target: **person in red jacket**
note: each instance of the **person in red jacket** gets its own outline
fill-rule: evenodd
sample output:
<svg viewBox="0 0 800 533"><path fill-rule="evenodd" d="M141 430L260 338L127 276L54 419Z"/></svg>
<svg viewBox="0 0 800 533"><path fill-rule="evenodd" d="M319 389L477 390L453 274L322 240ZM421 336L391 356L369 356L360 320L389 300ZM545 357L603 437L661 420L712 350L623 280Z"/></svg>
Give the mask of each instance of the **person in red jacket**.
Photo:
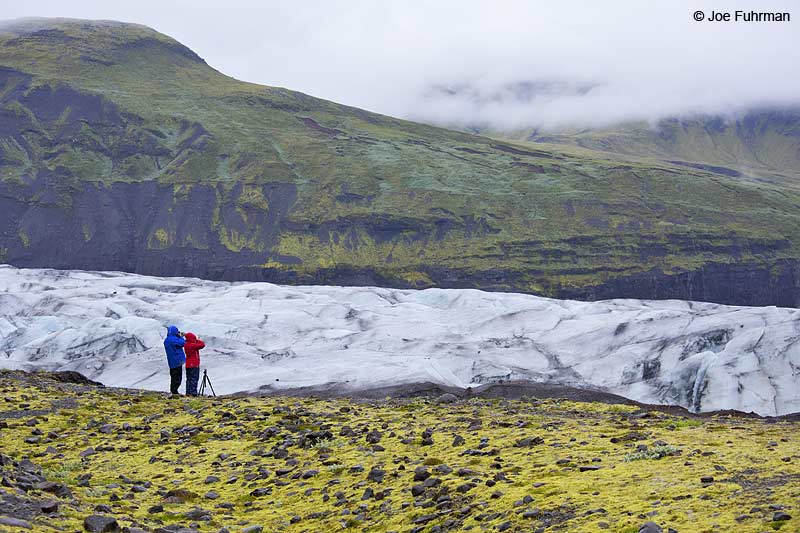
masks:
<svg viewBox="0 0 800 533"><path fill-rule="evenodd" d="M199 351L205 347L204 342L196 337L196 335L190 332L185 332L185 338L184 351L186 355L186 364L185 362L187 383L186 386L186 394L189 396L198 396L197 388L199 377L200 356Z"/></svg>

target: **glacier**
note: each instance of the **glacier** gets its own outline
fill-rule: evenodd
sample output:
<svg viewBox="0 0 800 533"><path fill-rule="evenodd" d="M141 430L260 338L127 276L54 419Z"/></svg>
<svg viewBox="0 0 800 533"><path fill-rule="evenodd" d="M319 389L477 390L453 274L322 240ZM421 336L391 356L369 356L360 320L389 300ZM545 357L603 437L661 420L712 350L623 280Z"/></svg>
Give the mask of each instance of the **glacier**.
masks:
<svg viewBox="0 0 800 533"><path fill-rule="evenodd" d="M372 287L283 286L266 283L218 282L187 278L163 278L123 273L25 269L0 264L0 367L15 369L74 370L107 385L167 391L169 378L162 342L168 324L201 336L208 346L200 355L217 393L314 387L336 384L346 391L427 381L460 388L503 381L524 380L605 391L645 403L679 405L696 412L733 409L771 417L800 411L800 310L771 307L743 307L674 300L655 301L615 300L592 302L557 300L522 294L460 289L403 290Z"/></svg>

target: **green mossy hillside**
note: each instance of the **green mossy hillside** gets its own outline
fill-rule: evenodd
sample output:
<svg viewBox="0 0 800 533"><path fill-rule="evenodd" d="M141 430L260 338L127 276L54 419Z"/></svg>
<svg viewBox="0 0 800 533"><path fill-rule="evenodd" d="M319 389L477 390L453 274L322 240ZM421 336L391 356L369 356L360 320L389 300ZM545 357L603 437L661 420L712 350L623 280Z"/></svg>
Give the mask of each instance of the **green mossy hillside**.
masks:
<svg viewBox="0 0 800 533"><path fill-rule="evenodd" d="M530 292L557 297L601 298L620 297L693 299L752 305L797 305L800 262L800 189L795 180L731 174L720 168L687 166L647 154L640 157L559 144L514 143L401 120L334 103L289 90L243 82L220 73L179 42L144 26L106 21L34 19L0 26L0 198L0 244L6 261L21 266L61 267L288 283L365 284L411 287L463 287Z"/></svg>
<svg viewBox="0 0 800 533"><path fill-rule="evenodd" d="M795 183L797 174L800 170L800 110L795 106L784 107L775 106L727 115L698 115L660 120L654 124L640 122L626 123L611 127L569 132L527 134L524 138L530 140L575 145L594 150L672 161L690 167L710 169L733 176L756 176L789 184Z"/></svg>
<svg viewBox="0 0 800 533"><path fill-rule="evenodd" d="M798 531L800 468L798 422L729 416L689 417L644 410L636 406L530 399L511 401L474 398L445 404L426 399L366 401L341 399L229 397L167 399L163 394L60 383L43 374L4 372L0 374L0 464L4 479L0 516L15 512L37 531L79 531L87 515L112 516L120 526L152 531L173 525L199 525L200 531L243 531L258 525L265 531L503 531L636 532L646 520L680 532L753 531ZM56 510L33 512L11 497L23 500L60 503ZM38 467L47 482L15 491ZM0 524L0 531L17 531Z"/></svg>

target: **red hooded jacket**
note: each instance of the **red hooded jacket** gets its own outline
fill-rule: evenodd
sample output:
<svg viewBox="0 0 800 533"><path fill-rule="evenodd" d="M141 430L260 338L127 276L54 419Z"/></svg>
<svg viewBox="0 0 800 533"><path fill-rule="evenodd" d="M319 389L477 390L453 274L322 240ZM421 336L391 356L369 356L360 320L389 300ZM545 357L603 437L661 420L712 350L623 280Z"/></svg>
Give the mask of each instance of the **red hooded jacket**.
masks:
<svg viewBox="0 0 800 533"><path fill-rule="evenodd" d="M200 356L199 351L205 347L204 342L196 337L194 333L188 332L185 335L185 342L184 349L186 356L186 362L185 364L186 368L196 368L200 366Z"/></svg>

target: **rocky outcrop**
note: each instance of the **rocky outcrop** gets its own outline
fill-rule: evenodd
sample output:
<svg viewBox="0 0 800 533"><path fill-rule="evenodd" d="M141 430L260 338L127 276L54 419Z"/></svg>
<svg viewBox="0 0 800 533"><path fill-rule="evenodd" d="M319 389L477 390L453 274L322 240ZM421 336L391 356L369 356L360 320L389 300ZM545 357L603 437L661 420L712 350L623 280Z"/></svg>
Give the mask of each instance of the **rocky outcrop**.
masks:
<svg viewBox="0 0 800 533"><path fill-rule="evenodd" d="M293 232L322 243L338 234L368 235L376 241L402 239L415 232L426 242L434 232L460 231L470 223L449 223L453 228L437 230L437 221L388 217L343 221L340 228L299 224L291 218L298 194L294 183L272 183L257 187L258 195L270 208L266 211L241 206L246 191L244 184L195 184L181 196L174 195L174 186L157 182L129 183L65 183L51 175L26 183L0 182L0 261L23 267L125 271L160 276L190 276L213 280L356 286L471 288L502 291L531 292L546 296L594 301L615 298L699 300L734 305L775 305L792 308L800 305L800 261L770 257L770 248L778 252L786 242L764 242L765 250L755 249L756 243L740 242L737 247L765 255L763 260L704 264L693 270L667 273L657 268L634 274L598 272L596 268L562 268L521 270L513 264L514 257L559 255L555 262L570 264L562 249L564 243L530 242L507 251L511 255L491 269L479 270L427 263L422 257L413 267L418 277L408 278L409 265L374 264L309 267L301 257L275 253L282 233ZM594 255L603 245L585 240L571 244L573 261ZM653 257L657 249L643 239L638 246L642 257ZM714 252L740 254L733 248ZM352 246L371 246L357 241ZM438 246L435 239L426 246ZM574 278L584 280L577 287Z"/></svg>
<svg viewBox="0 0 800 533"><path fill-rule="evenodd" d="M667 273L657 270L616 278L594 286L579 288L560 288L556 290L557 297L592 301L615 298L695 300L734 305L800 307L800 261L783 259L767 263L709 263L695 270L675 273Z"/></svg>

